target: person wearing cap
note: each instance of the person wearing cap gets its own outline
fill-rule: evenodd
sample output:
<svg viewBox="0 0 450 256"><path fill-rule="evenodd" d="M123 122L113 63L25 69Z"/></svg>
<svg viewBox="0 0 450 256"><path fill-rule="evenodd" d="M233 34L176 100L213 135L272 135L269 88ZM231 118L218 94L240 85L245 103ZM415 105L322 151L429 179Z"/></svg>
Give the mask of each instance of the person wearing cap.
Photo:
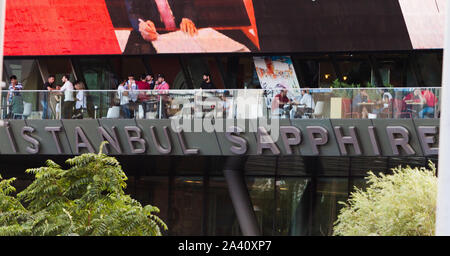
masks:
<svg viewBox="0 0 450 256"><path fill-rule="evenodd" d="M165 81L165 76L162 74L158 74L157 77L157 79L154 90L158 91L159 93L165 95L161 97L162 107L163 105L162 112L162 118L166 118L167 117L165 105L169 102L169 98L165 94L168 94L168 90L170 89L170 85Z"/></svg>
<svg viewBox="0 0 450 256"><path fill-rule="evenodd" d="M170 89L170 85L165 81L165 76L162 74L158 74L157 77L157 81L154 89L157 90L168 90Z"/></svg>

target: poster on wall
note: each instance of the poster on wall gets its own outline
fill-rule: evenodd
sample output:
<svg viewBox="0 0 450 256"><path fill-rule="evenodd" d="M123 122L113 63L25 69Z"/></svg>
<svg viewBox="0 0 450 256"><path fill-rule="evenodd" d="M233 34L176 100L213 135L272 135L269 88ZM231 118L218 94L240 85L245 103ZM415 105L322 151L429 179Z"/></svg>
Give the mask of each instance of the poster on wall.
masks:
<svg viewBox="0 0 450 256"><path fill-rule="evenodd" d="M298 89L300 88L291 58L288 56L266 56L262 57L253 57L256 71L261 85L261 88L270 90L271 89L281 88L283 87L289 90L294 89Z"/></svg>
<svg viewBox="0 0 450 256"><path fill-rule="evenodd" d="M270 107L271 101L277 92L278 93L283 89L288 89L288 97L292 98L298 96L300 93L300 87L291 58L288 56L265 56L263 57L253 57L254 61L255 69L258 76L261 88L266 89L266 94L268 101L267 103Z"/></svg>

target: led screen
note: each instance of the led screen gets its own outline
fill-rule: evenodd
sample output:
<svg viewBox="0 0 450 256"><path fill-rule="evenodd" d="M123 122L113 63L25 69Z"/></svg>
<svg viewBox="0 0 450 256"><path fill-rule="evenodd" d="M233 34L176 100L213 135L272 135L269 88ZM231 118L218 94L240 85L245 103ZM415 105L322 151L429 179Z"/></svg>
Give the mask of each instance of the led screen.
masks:
<svg viewBox="0 0 450 256"><path fill-rule="evenodd" d="M400 50L442 48L443 42L445 0L250 0L55 0L15 0L7 1L4 54L8 56L67 55L120 55L187 53L275 53Z"/></svg>

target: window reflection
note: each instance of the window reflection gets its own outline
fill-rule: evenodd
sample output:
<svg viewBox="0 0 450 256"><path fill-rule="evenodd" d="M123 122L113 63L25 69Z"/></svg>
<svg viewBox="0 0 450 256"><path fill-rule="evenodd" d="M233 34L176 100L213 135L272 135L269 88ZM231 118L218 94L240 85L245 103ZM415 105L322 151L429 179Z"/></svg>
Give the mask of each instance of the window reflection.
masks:
<svg viewBox="0 0 450 256"><path fill-rule="evenodd" d="M249 191L250 196L261 233L261 235L273 235L274 225L275 202L274 185L275 178L263 178L247 177L247 184Z"/></svg>
<svg viewBox="0 0 450 256"><path fill-rule="evenodd" d="M144 206L150 204L150 205L158 207L161 212L156 215L159 217L168 225L168 198L169 194L168 177L156 177L150 176L138 177L130 176L127 183L126 193L129 193L133 195L132 197L138 201ZM165 236L168 232L162 230Z"/></svg>
<svg viewBox="0 0 450 256"><path fill-rule="evenodd" d="M333 231L333 224L336 220L339 212L342 207L338 202L347 200L348 196L348 180L345 178L318 178L317 185L313 203L312 220L312 233L311 235L328 236L332 235Z"/></svg>
<svg viewBox="0 0 450 256"><path fill-rule="evenodd" d="M170 235L202 235L203 202L203 177L176 177L175 179L170 213L169 229Z"/></svg>
<svg viewBox="0 0 450 256"><path fill-rule="evenodd" d="M224 178L213 178L209 181L208 200L208 235L216 236L220 235L224 235L228 236L233 235L242 235L240 230L239 225L234 209L229 193L227 184Z"/></svg>
<svg viewBox="0 0 450 256"><path fill-rule="evenodd" d="M275 216L276 228L275 235L284 235L297 236L308 235L309 231L309 211L311 200L311 183L309 178L283 178L276 181L277 200L276 218Z"/></svg>

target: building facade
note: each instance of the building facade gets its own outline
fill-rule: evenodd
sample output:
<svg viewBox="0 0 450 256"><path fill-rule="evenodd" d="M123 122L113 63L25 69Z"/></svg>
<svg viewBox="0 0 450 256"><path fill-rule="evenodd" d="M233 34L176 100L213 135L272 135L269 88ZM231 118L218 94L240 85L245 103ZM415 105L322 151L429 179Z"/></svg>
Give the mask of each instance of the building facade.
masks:
<svg viewBox="0 0 450 256"><path fill-rule="evenodd" d="M3 177L18 177L17 189L23 188L32 181L24 169L42 166L48 158L62 164L68 157L86 152L98 152L101 141L109 140L108 153L117 157L129 178L127 192L142 203L156 205L162 210L159 215L169 226L165 235L332 235L334 222L342 206L337 202L346 200L355 187L366 187L364 179L368 170L386 174L399 165L426 166L429 161L437 163L445 0L400 0L358 1L350 0L322 1L261 1L249 0L171 1L118 0L81 0L51 3L41 0L16 0L7 2L5 35L3 79L8 88L13 75L23 86L22 92L2 92L2 126L0 130L0 167ZM87 103L83 120L69 120L57 115L58 109L43 119L44 104L50 105L51 94L43 87L49 75L55 75L55 85L63 85L61 78L68 73L72 82L83 81L87 88ZM132 110L132 117L112 116L113 110L119 108L117 88L121 81L133 74L138 81L141 74L163 74L171 90L157 93L153 91L141 92ZM305 87L315 103L310 113L285 112L284 108L275 114L274 97L285 88L291 101L300 96ZM212 132L205 131L205 120L216 126L221 119L237 121ZM216 90L199 92L205 72L209 73ZM188 124L193 130L171 131L174 120ZM195 131L195 120L200 120L201 132ZM426 96L425 102L420 101L419 93ZM17 101L21 113L13 110ZM384 102L385 92L392 96ZM59 108L65 99L59 98Z"/></svg>

